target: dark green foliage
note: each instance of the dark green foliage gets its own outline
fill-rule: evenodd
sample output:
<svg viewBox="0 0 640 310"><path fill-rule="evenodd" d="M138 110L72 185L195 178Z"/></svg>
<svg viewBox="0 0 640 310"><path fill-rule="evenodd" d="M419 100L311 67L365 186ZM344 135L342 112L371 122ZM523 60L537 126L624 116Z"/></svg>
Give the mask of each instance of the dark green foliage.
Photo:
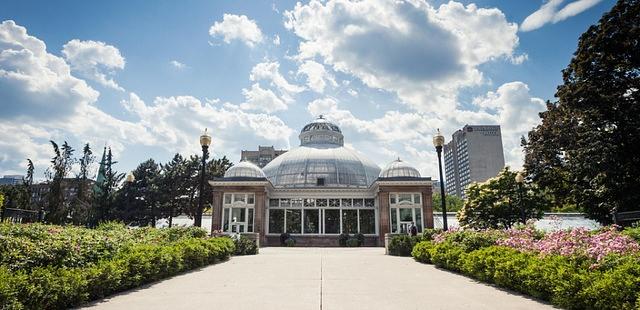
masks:
<svg viewBox="0 0 640 310"><path fill-rule="evenodd" d="M443 230L439 228L434 229L432 228L425 228L422 235L423 240L427 241L431 241L435 235L441 233Z"/></svg>
<svg viewBox="0 0 640 310"><path fill-rule="evenodd" d="M634 239L639 242L640 242L640 226L636 227L629 227L624 230L623 233L624 234Z"/></svg>
<svg viewBox="0 0 640 310"><path fill-rule="evenodd" d="M296 243L296 241L293 237L289 237L289 238L285 240L284 244L286 245L284 246L290 247L294 247Z"/></svg>
<svg viewBox="0 0 640 310"><path fill-rule="evenodd" d="M365 237L364 235L360 233L352 235L350 235L346 233L343 233L338 236L338 245L342 247L358 247L363 246L365 241Z"/></svg>
<svg viewBox="0 0 640 310"><path fill-rule="evenodd" d="M396 235L391 238L389 245L388 251L389 255L398 256L411 256L412 248L413 250L414 245L421 241L421 237L415 236L417 237L412 237L408 235Z"/></svg>
<svg viewBox="0 0 640 310"><path fill-rule="evenodd" d="M432 263L439 267L458 272L482 281L490 283L548 301L559 307L570 309L633 309L637 307L640 296L640 255L610 256L598 266L591 266L590 262L576 258L559 256L551 256L541 257L534 254L524 253L511 248L496 246L486 246L472 250L461 243L447 241L437 244L426 240L415 245L412 255L419 262Z"/></svg>
<svg viewBox="0 0 640 310"><path fill-rule="evenodd" d="M520 186L515 181L516 172L510 170L509 167L505 167L497 176L482 183L472 183L466 190L466 199L464 205L457 215L460 225L465 228L481 229L494 228L510 228L516 223L522 223L530 219L538 219L542 217L544 209L548 207L548 203L546 197L535 184L526 182ZM524 210L524 219L522 214Z"/></svg>
<svg viewBox="0 0 640 310"><path fill-rule="evenodd" d="M15 238L44 238L52 233L51 229L59 229L55 234L62 234L68 237L85 233L76 240L93 237L86 235L89 231L95 231L104 236L125 235L127 231L132 231L131 235L121 236L122 242L113 242L117 250L105 250L105 245L95 245L97 249L87 248L91 243L83 244L81 248L86 256L65 255L57 262L49 259L29 268L12 265L8 265L6 261L0 262L0 303L4 309L64 309L155 281L226 259L235 252L234 242L229 238L200 238L202 229L165 229L161 230L143 229L128 230L121 225L107 224L96 230L40 225L12 225L2 224L0 228L0 235L10 235ZM69 257L84 257L84 262L69 266ZM97 258L92 255L102 251L103 255ZM63 250L48 248L49 252ZM14 229L10 226L20 227ZM72 230L68 233L61 232Z"/></svg>
<svg viewBox="0 0 640 310"><path fill-rule="evenodd" d="M447 212L456 212L460 210L464 204L464 200L456 196L452 195L446 195L446 204ZM441 212L442 208L441 195L438 193L432 193L432 205L435 211Z"/></svg>
<svg viewBox="0 0 640 310"><path fill-rule="evenodd" d="M547 111L540 114L542 123L528 134L528 141L524 141L525 151L525 168L531 179L553 195L556 205L574 204L589 217L603 224L611 223L610 211L626 211L637 210L640 199L640 159L637 150L640 140L640 47L638 40L640 36L640 2L636 0L619 0L615 6L581 36L574 56L568 66L563 72L563 84L559 86L556 94L557 102L547 104Z"/></svg>
<svg viewBox="0 0 640 310"><path fill-rule="evenodd" d="M352 237L347 240L346 245L348 247L359 247L360 245L360 243L357 238L353 237Z"/></svg>
<svg viewBox="0 0 640 310"><path fill-rule="evenodd" d="M234 239L235 248L235 252L234 255L254 255L258 254L259 250L259 249L255 242L246 237L241 235L239 238Z"/></svg>

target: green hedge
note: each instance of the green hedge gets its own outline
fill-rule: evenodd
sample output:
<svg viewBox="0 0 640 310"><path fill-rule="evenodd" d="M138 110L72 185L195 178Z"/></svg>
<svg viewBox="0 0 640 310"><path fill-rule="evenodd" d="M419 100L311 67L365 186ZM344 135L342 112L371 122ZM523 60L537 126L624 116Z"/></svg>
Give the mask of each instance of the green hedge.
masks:
<svg viewBox="0 0 640 310"><path fill-rule="evenodd" d="M413 248L416 244L422 240L422 238L418 236L412 237L408 235L397 235L392 237L389 243L388 250L389 255L398 256L411 256L411 252Z"/></svg>
<svg viewBox="0 0 640 310"><path fill-rule="evenodd" d="M96 264L75 268L62 268L53 266L36 267L29 271L21 270L15 272L4 266L0 266L0 304L5 309L64 309L97 299L186 271L227 259L236 250L233 241L229 238L214 238L208 239L187 238L164 244L143 244L131 246L115 255L112 259L102 260Z"/></svg>
<svg viewBox="0 0 640 310"><path fill-rule="evenodd" d="M448 241L437 244L427 241L416 244L411 255L418 261L425 263L432 263L439 267L458 272L485 282L491 283L551 302L557 306L569 309L640 309L640 255L609 256L600 266L592 267L591 262L584 259L559 256L541 257L535 254L523 253L511 248L492 246L470 249L461 244Z"/></svg>

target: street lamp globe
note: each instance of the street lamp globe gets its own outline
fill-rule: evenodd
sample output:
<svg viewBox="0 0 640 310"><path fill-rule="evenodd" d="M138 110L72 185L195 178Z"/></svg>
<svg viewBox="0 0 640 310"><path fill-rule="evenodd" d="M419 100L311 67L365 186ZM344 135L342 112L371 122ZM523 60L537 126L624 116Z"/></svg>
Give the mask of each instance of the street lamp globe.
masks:
<svg viewBox="0 0 640 310"><path fill-rule="evenodd" d="M211 144L212 140L211 136L207 133L207 130L206 127L204 132L200 137L200 142L201 146L206 147L207 147Z"/></svg>
<svg viewBox="0 0 640 310"><path fill-rule="evenodd" d="M442 147L443 146L445 142L445 138L444 137L441 133L439 129L437 129L437 133L434 135L433 139L433 143L436 148L438 147Z"/></svg>
<svg viewBox="0 0 640 310"><path fill-rule="evenodd" d="M515 177L515 179L516 183L521 184L524 182L524 174L523 176L522 172L518 172Z"/></svg>
<svg viewBox="0 0 640 310"><path fill-rule="evenodd" d="M126 178L126 182L129 183L133 183L135 180L135 175L134 177L133 173L129 173Z"/></svg>

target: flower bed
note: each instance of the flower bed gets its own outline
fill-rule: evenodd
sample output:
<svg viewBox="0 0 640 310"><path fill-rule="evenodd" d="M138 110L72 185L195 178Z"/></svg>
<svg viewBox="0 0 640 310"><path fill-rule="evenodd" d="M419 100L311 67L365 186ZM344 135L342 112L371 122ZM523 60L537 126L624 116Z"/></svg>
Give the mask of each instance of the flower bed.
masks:
<svg viewBox="0 0 640 310"><path fill-rule="evenodd" d="M640 254L637 242L628 236L628 232L621 233L612 228L607 228L594 232L578 229L552 232L545 235L529 227L519 230L458 231L442 233L434 237L434 241L424 241L417 244L412 251L412 256L419 262L434 264L439 267L465 274L474 278L552 302L554 305L570 309L631 309L640 308Z"/></svg>
<svg viewBox="0 0 640 310"><path fill-rule="evenodd" d="M75 227L64 227L44 225L22 225L0 224L0 303L3 309L64 309L164 278L189 270L227 259L236 250L231 238L203 238L203 230L194 228L150 229L128 229L121 225L106 225L94 230Z"/></svg>

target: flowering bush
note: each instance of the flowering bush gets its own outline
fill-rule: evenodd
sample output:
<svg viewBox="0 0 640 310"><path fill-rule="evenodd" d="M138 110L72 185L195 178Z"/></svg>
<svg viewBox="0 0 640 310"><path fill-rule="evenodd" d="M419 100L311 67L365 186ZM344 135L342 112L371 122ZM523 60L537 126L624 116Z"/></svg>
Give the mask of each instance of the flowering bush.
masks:
<svg viewBox="0 0 640 310"><path fill-rule="evenodd" d="M599 262L605 258L608 254L632 254L640 252L640 245L630 237L617 231L616 227L610 226L596 232L592 232L584 228L577 228L569 230L559 230L548 233L538 240L535 236L532 228L528 227L524 229L508 229L506 238L497 240L496 244L513 248L521 251L538 253L543 256L552 255L587 257Z"/></svg>

